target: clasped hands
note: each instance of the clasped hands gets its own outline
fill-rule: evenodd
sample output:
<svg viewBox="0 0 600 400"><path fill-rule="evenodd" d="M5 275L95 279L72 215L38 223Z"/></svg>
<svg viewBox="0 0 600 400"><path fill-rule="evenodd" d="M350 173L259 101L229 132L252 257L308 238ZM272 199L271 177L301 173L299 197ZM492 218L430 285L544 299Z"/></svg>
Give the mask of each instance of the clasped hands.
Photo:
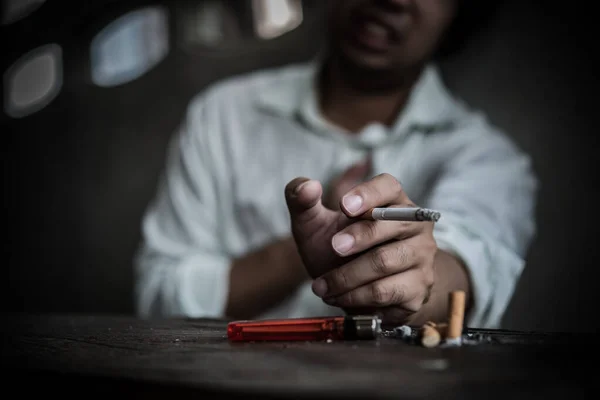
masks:
<svg viewBox="0 0 600 400"><path fill-rule="evenodd" d="M405 323L422 308L429 298L434 281L434 262L437 246L433 236L433 222L373 221L359 218L365 211L375 207L415 207L399 183L391 174L382 174L354 186L342 195L338 209L327 208L323 203L323 188L320 182L306 178L297 178L286 184L285 195L291 221L292 233L304 265L313 282L312 289L325 303L342 308L349 314L377 313L387 323Z"/></svg>

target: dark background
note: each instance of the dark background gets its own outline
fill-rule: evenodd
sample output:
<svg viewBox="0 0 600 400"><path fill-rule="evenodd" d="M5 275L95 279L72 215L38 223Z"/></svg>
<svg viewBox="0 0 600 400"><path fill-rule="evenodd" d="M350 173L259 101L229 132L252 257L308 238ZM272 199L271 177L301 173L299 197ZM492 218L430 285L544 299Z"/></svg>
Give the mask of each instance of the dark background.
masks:
<svg viewBox="0 0 600 400"><path fill-rule="evenodd" d="M304 20L300 27L271 41L252 37L251 2L243 0L227 2L238 18L239 35L214 48L183 41L182 26L187 10L203 1L120 1L100 0L67 4L49 0L25 19L1 27L2 58L0 66L3 71L29 50L48 43L58 43L63 50L64 83L60 94L43 110L19 120L0 114L3 164L4 272L1 290L3 311L114 313L132 313L132 258L140 237L140 220L163 166L165 147L190 98L214 80L259 68L310 59L319 48L323 28L320 0L304 1ZM559 330L596 330L597 217L593 210L598 201L596 170L599 77L593 60L597 46L591 11L580 5L556 7L545 1L513 1L500 2L495 18L458 54L442 63L446 83L472 105L486 112L494 123L505 129L532 157L541 183L537 210L538 233L521 280L505 318L505 328ZM128 11L151 4L161 4L169 10L170 50L167 58L142 77L119 87L101 88L91 83L89 45L93 37L112 20Z"/></svg>

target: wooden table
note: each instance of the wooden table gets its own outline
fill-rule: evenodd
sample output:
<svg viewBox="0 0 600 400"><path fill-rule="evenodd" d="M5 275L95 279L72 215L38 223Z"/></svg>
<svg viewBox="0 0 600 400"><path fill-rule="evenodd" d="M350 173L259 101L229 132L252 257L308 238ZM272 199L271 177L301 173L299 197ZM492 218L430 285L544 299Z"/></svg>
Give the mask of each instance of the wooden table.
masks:
<svg viewBox="0 0 600 400"><path fill-rule="evenodd" d="M528 398L564 395L580 399L585 392L590 349L587 336L576 334L566 336L498 333L503 342L492 344L464 345L459 348L425 348L409 344L396 338L385 337L375 341L343 342L252 343L234 344L226 340L226 322L202 320L163 320L145 321L125 316L35 315L6 315L0 334L2 342L2 365L7 379L3 389L19 388L19 397L41 389L45 397L54 394L136 394L136 398L165 397L174 394L187 394L203 398L213 395L220 398L227 393L239 398L245 394L258 394L257 399L284 398L373 399L386 398L403 399L433 396L446 399Z"/></svg>

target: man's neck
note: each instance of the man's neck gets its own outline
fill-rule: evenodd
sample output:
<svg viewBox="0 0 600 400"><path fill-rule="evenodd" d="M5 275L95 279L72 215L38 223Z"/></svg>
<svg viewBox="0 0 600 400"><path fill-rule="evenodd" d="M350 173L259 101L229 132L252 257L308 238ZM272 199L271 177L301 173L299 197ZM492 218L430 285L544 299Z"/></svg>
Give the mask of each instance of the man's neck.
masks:
<svg viewBox="0 0 600 400"><path fill-rule="evenodd" d="M351 133L357 134L367 125L375 122L390 126L396 121L398 115L405 106L416 77L407 78L400 84L394 85L393 89L381 90L369 90L361 88L360 83L350 81L353 77L344 74L334 60L325 64L320 78L319 89L320 108L322 113L327 120Z"/></svg>

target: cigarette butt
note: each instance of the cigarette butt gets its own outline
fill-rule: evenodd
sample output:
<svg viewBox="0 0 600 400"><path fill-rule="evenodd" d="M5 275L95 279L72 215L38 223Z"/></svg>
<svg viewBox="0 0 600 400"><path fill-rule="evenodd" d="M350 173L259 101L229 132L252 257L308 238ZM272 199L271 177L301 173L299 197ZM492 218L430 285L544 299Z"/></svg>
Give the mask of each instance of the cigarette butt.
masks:
<svg viewBox="0 0 600 400"><path fill-rule="evenodd" d="M399 336L403 338L408 338L411 336L412 332L412 330L410 326L406 325L401 325L403 326L396 327L394 328L394 332Z"/></svg>
<svg viewBox="0 0 600 400"><path fill-rule="evenodd" d="M447 332L448 327L448 323L436 323L432 321L426 321L423 326L429 326L434 328L440 333L441 337L445 337Z"/></svg>
<svg viewBox="0 0 600 400"><path fill-rule="evenodd" d="M421 344L425 347L429 348L437 346L441 340L441 336L437 329L429 325L425 324L421 329L420 334L420 338Z"/></svg>
<svg viewBox="0 0 600 400"><path fill-rule="evenodd" d="M447 327L446 338L451 339L459 339L462 335L463 323L464 319L465 299L465 291L454 291L449 294L448 329Z"/></svg>

